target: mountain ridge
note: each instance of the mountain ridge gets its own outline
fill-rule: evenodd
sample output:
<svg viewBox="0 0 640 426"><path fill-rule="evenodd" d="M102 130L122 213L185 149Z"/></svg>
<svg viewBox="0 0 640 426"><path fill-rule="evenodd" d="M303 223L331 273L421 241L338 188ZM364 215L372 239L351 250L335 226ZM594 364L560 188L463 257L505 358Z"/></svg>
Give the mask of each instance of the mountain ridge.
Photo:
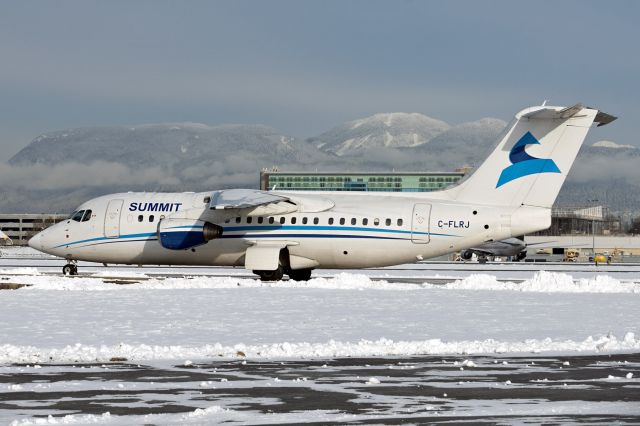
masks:
<svg viewBox="0 0 640 426"><path fill-rule="evenodd" d="M41 134L4 164L0 164L0 210L33 211L69 210L90 197L123 190L199 191L238 187L257 187L259 170L276 166L283 170L363 171L384 172L410 170L451 171L464 166L477 167L495 146L498 136L506 125L505 121L489 117L454 125L417 113L382 113L344 123L314 137L296 138L272 127L258 124L233 124L213 125L189 122L151 123L129 126L106 126L65 129ZM558 202L574 202L581 197L615 200L612 209L640 211L640 201L637 196L640 173L636 165L640 149L608 141L601 141L582 148ZM87 175L79 179L74 175Z"/></svg>

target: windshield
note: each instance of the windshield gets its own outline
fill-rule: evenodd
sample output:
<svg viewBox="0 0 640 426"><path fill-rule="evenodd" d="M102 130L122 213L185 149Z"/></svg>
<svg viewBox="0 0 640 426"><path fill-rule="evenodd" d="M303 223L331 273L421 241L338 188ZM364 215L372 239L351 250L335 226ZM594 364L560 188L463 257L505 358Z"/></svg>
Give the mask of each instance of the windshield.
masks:
<svg viewBox="0 0 640 426"><path fill-rule="evenodd" d="M72 220L79 222L81 221L85 213L85 210L79 210L81 211L74 212L70 218Z"/></svg>

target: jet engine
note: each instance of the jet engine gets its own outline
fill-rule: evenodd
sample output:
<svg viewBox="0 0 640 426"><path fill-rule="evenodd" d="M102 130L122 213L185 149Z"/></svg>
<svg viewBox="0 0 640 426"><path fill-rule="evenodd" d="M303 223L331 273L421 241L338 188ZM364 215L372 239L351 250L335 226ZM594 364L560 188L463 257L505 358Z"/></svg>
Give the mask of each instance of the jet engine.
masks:
<svg viewBox="0 0 640 426"><path fill-rule="evenodd" d="M221 237L223 230L220 226L204 221L189 219L174 219L168 218L161 221L158 227L158 239L163 248L174 250L184 250L205 244L209 241Z"/></svg>

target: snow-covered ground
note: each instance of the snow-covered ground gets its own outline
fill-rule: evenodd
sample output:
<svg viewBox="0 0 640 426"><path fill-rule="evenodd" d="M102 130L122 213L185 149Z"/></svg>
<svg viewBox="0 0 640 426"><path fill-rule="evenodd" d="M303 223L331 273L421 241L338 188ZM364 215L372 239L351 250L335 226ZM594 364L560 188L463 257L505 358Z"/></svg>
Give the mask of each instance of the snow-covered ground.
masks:
<svg viewBox="0 0 640 426"><path fill-rule="evenodd" d="M214 356L234 357L239 351L250 357L275 358L514 352L635 351L640 349L640 317L640 285L631 281L621 281L603 275L590 279L575 280L567 274L540 272L521 283L499 282L495 276L473 274L464 279L441 285L373 281L367 276L355 273L341 273L332 278L316 278L306 283L292 282L262 283L252 279L232 277L194 277L149 278L143 274L125 273L129 281L118 280L117 271L110 270L109 276L71 277L44 275L32 268L0 270L0 283L28 285L17 290L0 292L0 362L40 362L107 361L114 356L136 361L162 359L203 358Z"/></svg>
<svg viewBox="0 0 640 426"><path fill-rule="evenodd" d="M508 354L603 354L640 352L640 273L637 266L596 269L588 265L494 265L424 264L370 271L319 271L311 281L264 283L241 276L247 273L239 269L209 268L172 269L158 268L81 267L81 277L67 277L51 274L59 266L60 260L36 257L28 250L0 262L0 288L21 288L0 291L0 374L15 374L26 365L55 369L59 363L107 363L114 358L140 364L187 365L208 360L255 361L332 359L338 357L401 357L427 355ZM136 417L127 420L164 423L204 423L223 420L248 421L222 403L201 405L201 410L161 417ZM360 419L343 414L321 412L274 415L273 422L327 420L342 422ZM85 416L75 414L68 423L117 423L123 419L105 414ZM34 384L9 383L6 392L50 392ZM26 408L19 423L34 424ZM608 403L603 412L616 412L616 404ZM364 386L377 386L376 382L367 378L361 381ZM574 406L567 413L588 412ZM451 276L437 285L428 283Z"/></svg>

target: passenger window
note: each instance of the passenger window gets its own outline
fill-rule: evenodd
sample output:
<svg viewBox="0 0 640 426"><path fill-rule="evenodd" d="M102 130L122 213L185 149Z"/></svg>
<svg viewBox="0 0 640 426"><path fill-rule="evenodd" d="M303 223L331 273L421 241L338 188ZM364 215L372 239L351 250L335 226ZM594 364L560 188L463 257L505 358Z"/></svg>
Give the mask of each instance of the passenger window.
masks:
<svg viewBox="0 0 640 426"><path fill-rule="evenodd" d="M237 224L241 222L241 217L237 217L236 216L235 221Z"/></svg>
<svg viewBox="0 0 640 426"><path fill-rule="evenodd" d="M262 224L264 219L263 217L258 217L257 222L259 223L257 224Z"/></svg>
<svg viewBox="0 0 640 426"><path fill-rule="evenodd" d="M153 222L154 220L154 215L150 215L149 218L149 222Z"/></svg>
<svg viewBox="0 0 640 426"><path fill-rule="evenodd" d="M85 212L86 211L82 210L77 212L70 218L75 221L80 222L82 219Z"/></svg>
<svg viewBox="0 0 640 426"><path fill-rule="evenodd" d="M211 200L211 197L208 196L204 198L203 201L205 204L209 204Z"/></svg>
<svg viewBox="0 0 640 426"><path fill-rule="evenodd" d="M316 217L313 219L313 223L317 225L319 223L319 219L320 218Z"/></svg>
<svg viewBox="0 0 640 426"><path fill-rule="evenodd" d="M274 217L269 217L269 224L273 224L274 222Z"/></svg>
<svg viewBox="0 0 640 426"><path fill-rule="evenodd" d="M226 218L224 222L226 223L230 223L231 219L229 218L227 218L227 220Z"/></svg>
<svg viewBox="0 0 640 426"><path fill-rule="evenodd" d="M144 218L143 215L139 215L138 218L138 222L142 222Z"/></svg>
<svg viewBox="0 0 640 426"><path fill-rule="evenodd" d="M334 223L334 219L333 218L329 218L328 220L328 224L331 225Z"/></svg>
<svg viewBox="0 0 640 426"><path fill-rule="evenodd" d="M306 224L305 225L308 223L308 219L307 217L303 217L302 220L302 224Z"/></svg>
<svg viewBox="0 0 640 426"><path fill-rule="evenodd" d="M368 223L368 219L367 218L363 218L362 223L365 227Z"/></svg>
<svg viewBox="0 0 640 426"><path fill-rule="evenodd" d="M357 220L356 218L352 218L351 221L351 225L355 225L357 224Z"/></svg>
<svg viewBox="0 0 640 426"><path fill-rule="evenodd" d="M292 217L291 220L291 224L296 224L297 219L295 218L297 217Z"/></svg>
<svg viewBox="0 0 640 426"><path fill-rule="evenodd" d="M280 224L285 224L286 220L286 219L285 217L281 217L280 220Z"/></svg>
<svg viewBox="0 0 640 426"><path fill-rule="evenodd" d="M92 210L86 210L86 211L83 217L82 221L85 222L90 220L92 214Z"/></svg>
<svg viewBox="0 0 640 426"><path fill-rule="evenodd" d="M374 224L375 226L379 226L380 223L380 219L378 218L374 218Z"/></svg>
<svg viewBox="0 0 640 426"><path fill-rule="evenodd" d="M398 226L402 226L403 224L403 219L397 219L397 224Z"/></svg>
<svg viewBox="0 0 640 426"><path fill-rule="evenodd" d="M392 222L391 223L391 219L387 218L385 222L386 227L387 226L390 226Z"/></svg>
<svg viewBox="0 0 640 426"><path fill-rule="evenodd" d="M340 225L344 225L345 223L345 218L340 218Z"/></svg>
<svg viewBox="0 0 640 426"><path fill-rule="evenodd" d="M248 217L247 216L246 221L247 224L251 224L252 222L252 217Z"/></svg>

